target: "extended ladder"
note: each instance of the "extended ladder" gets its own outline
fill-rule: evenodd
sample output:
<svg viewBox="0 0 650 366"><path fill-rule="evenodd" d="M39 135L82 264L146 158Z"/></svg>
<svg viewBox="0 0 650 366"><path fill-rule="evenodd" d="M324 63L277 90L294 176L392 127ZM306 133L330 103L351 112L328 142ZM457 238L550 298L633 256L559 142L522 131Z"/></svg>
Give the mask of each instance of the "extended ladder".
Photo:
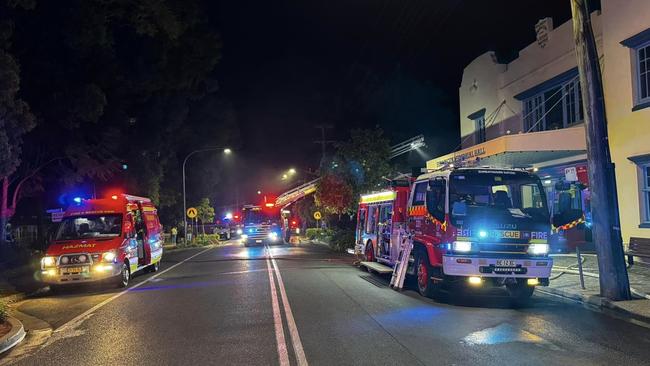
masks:
<svg viewBox="0 0 650 366"><path fill-rule="evenodd" d="M397 260L393 269L392 277L390 282L390 286L394 289L402 289L405 280L406 272L408 267L410 255L413 247L411 238L408 236L403 238L400 247L400 251Z"/></svg>

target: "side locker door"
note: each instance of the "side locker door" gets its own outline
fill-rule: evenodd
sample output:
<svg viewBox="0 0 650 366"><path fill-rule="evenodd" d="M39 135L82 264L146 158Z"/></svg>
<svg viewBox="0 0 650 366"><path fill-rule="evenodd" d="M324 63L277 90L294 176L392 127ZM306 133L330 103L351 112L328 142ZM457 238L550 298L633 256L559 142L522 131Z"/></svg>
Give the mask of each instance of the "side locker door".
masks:
<svg viewBox="0 0 650 366"><path fill-rule="evenodd" d="M366 221L367 209L368 208L364 207L359 209L358 213L357 224L356 236L357 244L363 244L364 240L363 240L365 229Z"/></svg>
<svg viewBox="0 0 650 366"><path fill-rule="evenodd" d="M390 249L392 225L392 220L391 220L393 205L391 204L384 204L380 206L379 218L378 233L377 239L378 243L380 256L385 258L389 258L390 254Z"/></svg>

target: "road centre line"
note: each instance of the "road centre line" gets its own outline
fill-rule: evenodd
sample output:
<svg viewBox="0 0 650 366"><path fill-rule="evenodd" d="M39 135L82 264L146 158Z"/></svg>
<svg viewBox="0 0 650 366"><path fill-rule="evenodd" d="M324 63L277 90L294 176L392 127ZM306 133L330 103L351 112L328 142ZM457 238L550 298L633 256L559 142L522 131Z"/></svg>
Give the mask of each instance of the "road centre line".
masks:
<svg viewBox="0 0 650 366"><path fill-rule="evenodd" d="M293 315L285 289L283 281L277 264L271 253L269 252L278 281L278 286L280 290L282 300L288 327L295 355L299 366L308 366L308 365L297 327Z"/></svg>
<svg viewBox="0 0 650 366"><path fill-rule="evenodd" d="M267 253L266 262L270 284L270 288L274 323L276 342L280 366L286 366L290 365L282 321L278 298L275 285L272 267Z"/></svg>
<svg viewBox="0 0 650 366"><path fill-rule="evenodd" d="M276 262L271 254L271 261L275 270L275 274L278 279L278 286L280 289L280 294L282 297L282 303L284 306L284 314L287 319L287 325L289 328L289 333L291 336L291 342L293 345L293 351L295 352L298 365L302 366L306 366L308 365L304 350L302 346L302 342L300 340L300 334L298 334L298 327L296 326L296 322L293 317L293 313L289 304L289 298L287 297L287 293L284 288L284 283Z"/></svg>
<svg viewBox="0 0 650 366"><path fill-rule="evenodd" d="M89 317L97 310L123 295L131 290L139 287L153 280L180 265L214 248L208 248L187 258L179 262L164 270L159 272L148 278L120 292L101 302L79 315L64 324L55 330L54 333L59 333L69 329L73 329L80 325L83 321Z"/></svg>

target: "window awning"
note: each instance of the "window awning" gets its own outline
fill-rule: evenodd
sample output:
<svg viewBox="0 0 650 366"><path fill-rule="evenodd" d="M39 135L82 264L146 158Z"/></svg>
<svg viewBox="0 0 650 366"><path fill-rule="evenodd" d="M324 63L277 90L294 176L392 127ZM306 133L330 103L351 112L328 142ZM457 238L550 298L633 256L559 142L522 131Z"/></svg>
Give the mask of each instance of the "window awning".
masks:
<svg viewBox="0 0 650 366"><path fill-rule="evenodd" d="M426 165L427 169L438 169L446 165L453 164L459 166L467 163L502 167L530 167L548 161L563 159L586 153L586 140L584 126L578 126L563 129L511 135L507 135L452 153L427 161Z"/></svg>

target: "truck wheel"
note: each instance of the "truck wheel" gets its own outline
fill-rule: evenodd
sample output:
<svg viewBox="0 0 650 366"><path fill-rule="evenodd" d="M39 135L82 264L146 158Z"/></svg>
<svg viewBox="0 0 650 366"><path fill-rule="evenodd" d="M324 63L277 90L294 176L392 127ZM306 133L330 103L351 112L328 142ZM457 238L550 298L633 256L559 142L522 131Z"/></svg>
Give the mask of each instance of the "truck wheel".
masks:
<svg viewBox="0 0 650 366"><path fill-rule="evenodd" d="M532 295L534 291L535 287L527 285L526 280L518 279L516 284L506 285L509 293L512 300L513 305L518 306L524 306L529 302Z"/></svg>
<svg viewBox="0 0 650 366"><path fill-rule="evenodd" d="M123 263L121 269L120 274L117 278L117 282L116 282L118 287L123 288L127 287L130 279L130 272L129 268L126 263Z"/></svg>
<svg viewBox="0 0 650 366"><path fill-rule="evenodd" d="M433 273L433 269L429 262L428 255L423 251L418 251L415 258L416 270L416 282L419 293L423 296L431 298L435 295L435 289L431 279Z"/></svg>
<svg viewBox="0 0 650 366"><path fill-rule="evenodd" d="M369 262L373 262L375 261L375 257L372 243L373 242L369 241L368 242L366 245L364 256L365 261Z"/></svg>

